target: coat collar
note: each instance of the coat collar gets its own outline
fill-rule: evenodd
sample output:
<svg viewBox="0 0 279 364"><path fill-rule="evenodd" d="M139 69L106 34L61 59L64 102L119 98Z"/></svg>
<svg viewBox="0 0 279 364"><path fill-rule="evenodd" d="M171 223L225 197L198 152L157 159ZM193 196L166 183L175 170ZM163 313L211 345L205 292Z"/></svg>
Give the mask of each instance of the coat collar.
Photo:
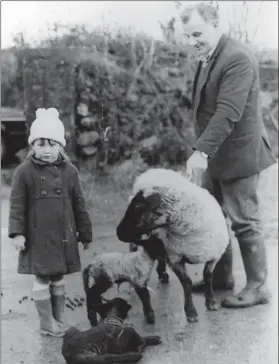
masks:
<svg viewBox="0 0 279 364"><path fill-rule="evenodd" d="M228 35L224 34L220 37L220 38L210 58L209 62L213 59L215 59L223 49L225 45L226 45L229 38Z"/></svg>
<svg viewBox="0 0 279 364"><path fill-rule="evenodd" d="M42 166L47 166L51 165L60 166L65 163L65 159L60 153L58 157L58 158L55 162L51 163L45 162L39 159L34 156L31 157L31 161L37 165Z"/></svg>

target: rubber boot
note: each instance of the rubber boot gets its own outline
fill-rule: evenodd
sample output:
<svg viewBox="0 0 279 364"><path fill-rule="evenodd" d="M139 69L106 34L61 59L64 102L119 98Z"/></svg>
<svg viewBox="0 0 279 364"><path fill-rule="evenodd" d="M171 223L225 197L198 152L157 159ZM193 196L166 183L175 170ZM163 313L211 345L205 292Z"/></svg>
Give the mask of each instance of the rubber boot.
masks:
<svg viewBox="0 0 279 364"><path fill-rule="evenodd" d="M64 330L66 329L65 326L65 286L64 279L61 279L63 280L52 282L50 284L50 290L52 307L52 311L54 319L59 322L59 323Z"/></svg>
<svg viewBox="0 0 279 364"><path fill-rule="evenodd" d="M220 291L233 290L235 283L232 271L233 269L232 245L230 241L226 250L216 265L213 272L213 291ZM193 284L192 291L195 292L205 292L205 285L202 279L199 283Z"/></svg>
<svg viewBox="0 0 279 364"><path fill-rule="evenodd" d="M248 240L239 241L240 249L243 261L247 279L247 283L244 289L237 294L226 298L222 301L221 306L229 308L244 308L253 306L259 304L265 304L270 301L271 295L267 287L266 281L268 272L267 267L266 253L265 246L261 239Z"/></svg>
<svg viewBox="0 0 279 364"><path fill-rule="evenodd" d="M33 296L34 302L38 312L40 321L40 330L41 334L49 335L51 336L60 337L64 336L64 331L61 326L53 317L51 298L48 285L41 286L39 290L38 286L33 288ZM42 287L46 287L43 290Z"/></svg>

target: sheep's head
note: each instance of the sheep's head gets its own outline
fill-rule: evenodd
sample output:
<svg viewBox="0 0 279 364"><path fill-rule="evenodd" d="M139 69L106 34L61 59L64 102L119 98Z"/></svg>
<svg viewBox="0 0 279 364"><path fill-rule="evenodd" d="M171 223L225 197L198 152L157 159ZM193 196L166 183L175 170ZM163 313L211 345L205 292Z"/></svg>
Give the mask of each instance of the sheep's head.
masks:
<svg viewBox="0 0 279 364"><path fill-rule="evenodd" d="M118 239L124 242L133 242L141 238L141 236L145 234L149 234L151 231L160 227L166 226L167 222L167 217L164 210L163 205L162 197L160 193L155 191L145 196L142 190L141 190L132 198L123 218L119 224L117 228L117 233Z"/></svg>

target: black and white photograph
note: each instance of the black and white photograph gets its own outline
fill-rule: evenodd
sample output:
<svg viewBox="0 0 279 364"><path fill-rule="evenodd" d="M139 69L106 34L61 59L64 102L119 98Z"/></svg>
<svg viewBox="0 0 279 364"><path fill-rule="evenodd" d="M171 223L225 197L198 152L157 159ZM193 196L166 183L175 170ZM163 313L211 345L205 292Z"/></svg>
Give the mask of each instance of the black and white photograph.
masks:
<svg viewBox="0 0 279 364"><path fill-rule="evenodd" d="M14 1L2 0L1 6L1 363L8 364L278 364L278 1Z"/></svg>

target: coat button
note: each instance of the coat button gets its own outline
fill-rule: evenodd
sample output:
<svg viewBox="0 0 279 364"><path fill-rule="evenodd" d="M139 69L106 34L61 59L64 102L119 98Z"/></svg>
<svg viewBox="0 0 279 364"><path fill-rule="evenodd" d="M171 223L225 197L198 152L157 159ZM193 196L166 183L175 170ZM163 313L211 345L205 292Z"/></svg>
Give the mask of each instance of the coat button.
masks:
<svg viewBox="0 0 279 364"><path fill-rule="evenodd" d="M45 176L41 176L40 179L43 181L45 181Z"/></svg>
<svg viewBox="0 0 279 364"><path fill-rule="evenodd" d="M48 195L47 194L47 193L44 189L42 192L41 190L41 195L44 196Z"/></svg>
<svg viewBox="0 0 279 364"><path fill-rule="evenodd" d="M59 189L57 189L55 190L57 194L61 194L61 190Z"/></svg>

